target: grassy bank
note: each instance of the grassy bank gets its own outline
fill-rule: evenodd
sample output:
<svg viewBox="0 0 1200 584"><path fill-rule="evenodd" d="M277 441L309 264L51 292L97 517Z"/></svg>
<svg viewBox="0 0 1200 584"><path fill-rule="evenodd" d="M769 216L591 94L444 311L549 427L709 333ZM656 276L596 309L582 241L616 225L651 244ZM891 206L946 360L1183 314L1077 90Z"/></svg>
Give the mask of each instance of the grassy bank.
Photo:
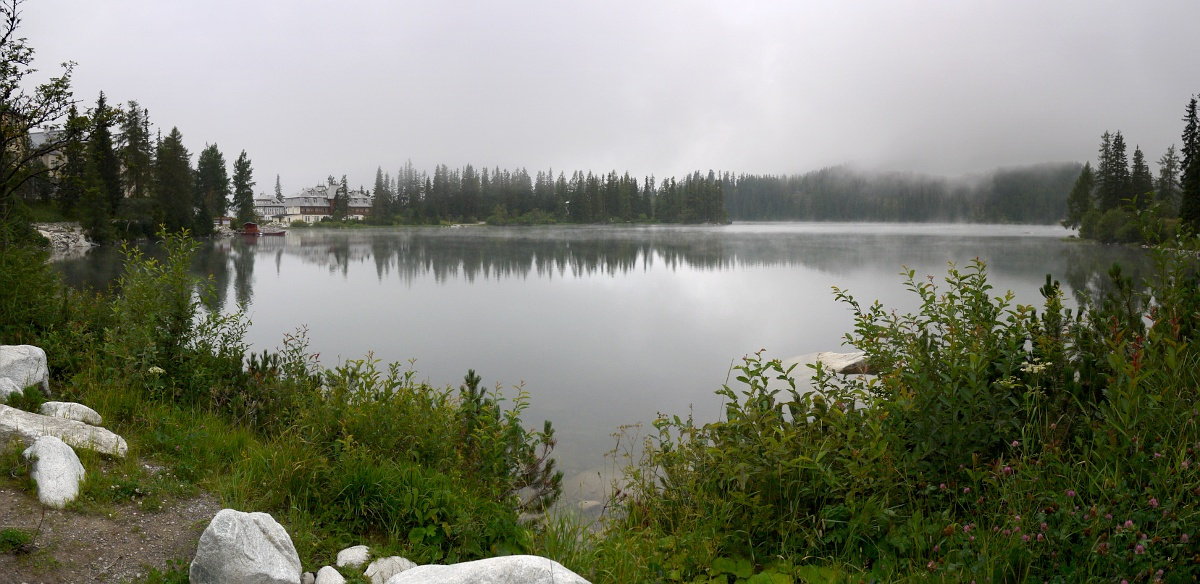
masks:
<svg viewBox="0 0 1200 584"><path fill-rule="evenodd" d="M49 354L56 392L97 409L130 444L130 461L88 476L80 511L137 498L149 509L200 488L217 494L226 506L270 512L287 526L306 565L330 561L338 548L361 543L422 562L447 562L517 552L551 556L595 582L1192 581L1200 574L1200 473L1197 469L1200 285L1190 256L1161 253L1151 282L1133 282L1114 269L1112 293L1077 311L1065 309L1058 284L1047 278L1042 307L1018 306L989 287L983 263L952 269L944 279L910 277L902 283L922 300L915 314L902 315L836 291L857 318L847 343L867 351L881 376L845 379L822 371L790 371L758 354L745 357L734 384L718 390L727 407L722 421L701 425L672 414L658 418L645 441L623 437L616 454L626 469L605 529L599 532L568 515L531 523L521 518L554 502L562 481L549 457L555 439L549 423L533 431L521 419L527 396L483 389L470 371L459 389L429 387L403 366L366 359L323 368L308 355L302 329L275 351L251 354L243 341L247 323L242 315L209 313L204 307L205 285L187 274L193 242L172 238L162 262L132 254L118 287L99 297L63 289L54 282L39 251L4 257L29 294L5 296L4 341L38 343ZM791 380L815 374L817 393L800 394ZM24 467L11 451L5 458L19 482ZM170 472L148 474L146 462Z"/></svg>

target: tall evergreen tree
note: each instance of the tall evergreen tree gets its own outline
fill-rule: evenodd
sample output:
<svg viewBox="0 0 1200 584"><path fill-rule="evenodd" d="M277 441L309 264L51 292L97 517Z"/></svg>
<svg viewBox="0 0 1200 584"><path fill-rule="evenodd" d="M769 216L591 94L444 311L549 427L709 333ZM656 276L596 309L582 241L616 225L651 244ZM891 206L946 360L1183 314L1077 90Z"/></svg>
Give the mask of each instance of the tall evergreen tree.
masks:
<svg viewBox="0 0 1200 584"><path fill-rule="evenodd" d="M236 220L238 225L254 221L255 217L254 212L253 188L255 184L253 180L251 163L244 149L235 161L232 181L233 185L233 209L236 214Z"/></svg>
<svg viewBox="0 0 1200 584"><path fill-rule="evenodd" d="M1180 188L1180 162L1174 145L1170 145L1159 161L1159 171L1156 183L1156 201L1168 215L1173 216L1177 215L1178 211Z"/></svg>
<svg viewBox="0 0 1200 584"><path fill-rule="evenodd" d="M79 116L76 108L72 106L69 111L64 129L64 140L62 148L62 163L58 177L57 204L61 212L68 217L76 217L77 207L83 197L87 159L86 137L89 121L86 117Z"/></svg>
<svg viewBox="0 0 1200 584"><path fill-rule="evenodd" d="M127 197L138 199L146 198L150 195L153 172L152 165L153 151L150 139L150 131L147 111L140 106L137 101L130 100L119 116L119 133L117 141L117 153L121 168L121 182L125 189Z"/></svg>
<svg viewBox="0 0 1200 584"><path fill-rule="evenodd" d="M339 184L338 183L333 200L333 205L331 218L336 221L344 220L348 217L349 201L349 193L346 175L343 176Z"/></svg>
<svg viewBox="0 0 1200 584"><path fill-rule="evenodd" d="M1084 166L1068 196L1068 215L1064 225L1069 228L1076 228L1080 227L1082 219L1092 208L1092 193L1096 182L1089 161Z"/></svg>
<svg viewBox="0 0 1200 584"><path fill-rule="evenodd" d="M114 145L111 129L116 120L118 112L107 105L105 94L101 91L91 117L91 131L89 137L88 154L90 169L94 174L95 185L89 185L99 189L108 203L108 215L115 215L124 195L120 180L121 168Z"/></svg>
<svg viewBox="0 0 1200 584"><path fill-rule="evenodd" d="M1200 122L1197 115L1197 97L1193 96L1186 107L1184 120L1186 125L1182 135L1181 187L1180 218L1182 224L1193 233L1200 233Z"/></svg>
<svg viewBox="0 0 1200 584"><path fill-rule="evenodd" d="M196 205L204 209L208 217L220 217L226 214L231 193L229 176L227 171L225 159L216 144L206 145L197 159L196 190Z"/></svg>
<svg viewBox="0 0 1200 584"><path fill-rule="evenodd" d="M280 174L277 174L274 192L275 198L277 202L283 200L283 195L280 178Z"/></svg>
<svg viewBox="0 0 1200 584"><path fill-rule="evenodd" d="M1135 146L1130 177L1130 184L1131 204L1138 209L1146 209L1154 200L1154 180L1144 156L1139 146Z"/></svg>
<svg viewBox="0 0 1200 584"><path fill-rule="evenodd" d="M381 167L377 167L372 203L371 216L371 222L381 224L390 222L391 214L391 194L386 181Z"/></svg>
<svg viewBox="0 0 1200 584"><path fill-rule="evenodd" d="M186 229L194 231L196 215L193 191L193 171L190 164L190 154L183 145L182 136L177 127L173 127L166 137L160 139L156 151L154 170L154 178L155 196L159 203L162 224L169 232L177 232Z"/></svg>

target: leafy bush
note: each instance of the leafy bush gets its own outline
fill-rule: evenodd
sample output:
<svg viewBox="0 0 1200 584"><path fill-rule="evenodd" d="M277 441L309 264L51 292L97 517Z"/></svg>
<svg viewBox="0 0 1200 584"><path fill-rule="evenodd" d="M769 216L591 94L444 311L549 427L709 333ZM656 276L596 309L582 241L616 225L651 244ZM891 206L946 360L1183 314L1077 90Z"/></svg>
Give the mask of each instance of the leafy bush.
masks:
<svg viewBox="0 0 1200 584"><path fill-rule="evenodd" d="M992 298L982 261L961 271L951 266L944 289L906 271L906 285L922 302L913 314L897 315L876 304L865 308L842 290L835 293L855 311L856 325L846 342L866 351L879 376L839 378L816 366L814 393L797 393L790 369L754 354L738 367L741 392L724 386L719 392L727 401L724 419L701 426L677 417L660 417L641 454L626 449L630 462L616 502L621 513L606 535L593 541L595 563L635 548L643 580L748 582L751 572L765 581L861 576L868 581L932 577L946 581L1082 581L1087 580L1192 581L1200 572L1193 541L1200 529L1200 512L1192 502L1200 488L1195 451L1200 447L1200 363L1195 324L1200 313L1200 282L1192 255L1161 252L1153 281L1138 285L1114 267L1112 290L1076 314L1065 308L1059 286L1048 277L1041 311L1011 304L1011 294Z"/></svg>

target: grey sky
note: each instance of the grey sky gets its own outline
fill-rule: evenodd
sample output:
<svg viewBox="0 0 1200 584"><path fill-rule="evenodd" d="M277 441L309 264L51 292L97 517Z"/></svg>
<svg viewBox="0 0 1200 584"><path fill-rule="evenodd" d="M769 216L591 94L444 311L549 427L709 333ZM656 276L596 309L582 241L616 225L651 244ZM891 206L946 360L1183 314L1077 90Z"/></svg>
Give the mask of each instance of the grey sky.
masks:
<svg viewBox="0 0 1200 584"><path fill-rule="evenodd" d="M914 2L511 1L345 2L219 0L28 0L21 32L37 51L36 65L48 74L63 60L75 60L75 97L90 108L102 89L113 103L138 99L157 128L179 127L193 156L208 143L218 143L229 165L244 148L252 160L259 191L270 192L279 173L286 194L342 173L370 189L377 165L394 174L407 158L426 171L438 163L538 170L613 170L662 176L710 169L757 173L802 172L840 163L952 175L1026 163L1093 159L1103 130L1122 130L1130 147L1138 143L1153 164L1169 144L1178 144L1185 103L1200 87L1200 3L1193 0L1124 2L1019 0Z"/></svg>

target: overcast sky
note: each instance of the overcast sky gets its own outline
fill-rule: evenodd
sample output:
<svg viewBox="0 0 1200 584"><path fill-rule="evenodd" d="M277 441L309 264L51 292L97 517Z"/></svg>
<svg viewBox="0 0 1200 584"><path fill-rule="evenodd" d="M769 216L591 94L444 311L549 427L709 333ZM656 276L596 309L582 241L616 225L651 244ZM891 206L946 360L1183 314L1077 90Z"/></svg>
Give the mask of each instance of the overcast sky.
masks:
<svg viewBox="0 0 1200 584"><path fill-rule="evenodd" d="M1169 144L1179 144L1185 102L1200 89L1200 2L1194 1L781 1L467 1L27 0L20 32L36 50L36 66L48 74L62 61L75 60L75 98L90 108L102 89L111 103L137 100L164 133L177 125L194 157L208 143L217 143L230 166L243 148L252 160L258 191L269 192L280 174L285 194L345 173L352 185L372 186L377 166L394 175L406 159L429 172L438 163L538 170L613 170L664 176L709 169L756 173L797 173L837 164L954 175L1019 164L1094 160L1101 132L1119 130L1154 163Z"/></svg>

